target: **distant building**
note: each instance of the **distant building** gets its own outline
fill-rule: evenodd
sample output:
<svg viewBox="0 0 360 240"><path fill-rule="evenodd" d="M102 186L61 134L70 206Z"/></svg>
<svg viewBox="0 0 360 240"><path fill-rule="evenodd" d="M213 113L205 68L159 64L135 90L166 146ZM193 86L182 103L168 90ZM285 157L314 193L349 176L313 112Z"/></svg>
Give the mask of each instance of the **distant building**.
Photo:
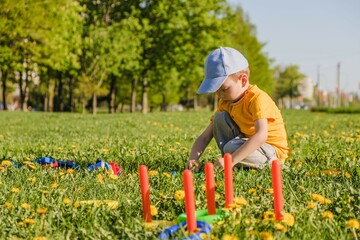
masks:
<svg viewBox="0 0 360 240"><path fill-rule="evenodd" d="M299 92L303 99L306 99L312 101L314 96L314 88L315 84L312 80L311 78L307 77L303 79L298 87Z"/></svg>

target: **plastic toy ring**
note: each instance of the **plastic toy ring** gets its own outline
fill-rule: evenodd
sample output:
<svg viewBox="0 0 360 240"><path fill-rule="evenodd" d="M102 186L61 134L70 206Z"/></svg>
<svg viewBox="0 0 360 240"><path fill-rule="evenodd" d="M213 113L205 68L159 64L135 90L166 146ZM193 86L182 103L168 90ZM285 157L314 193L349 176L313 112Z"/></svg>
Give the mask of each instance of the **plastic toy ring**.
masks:
<svg viewBox="0 0 360 240"><path fill-rule="evenodd" d="M195 234L189 236L185 238L179 239L182 240L188 239L193 240L198 240L202 239L201 236L201 234L209 234L211 230L211 227L209 223L198 221L196 221L197 227L198 228L202 229L201 230ZM185 226L186 224L186 222L181 223L176 225L174 225L166 229L161 233L158 235L158 239L168 239L176 233L180 228Z"/></svg>
<svg viewBox="0 0 360 240"><path fill-rule="evenodd" d="M216 214L210 215L208 215L208 211L206 209L204 210L198 210L195 212L196 220L205 222L210 223L217 222L223 220L224 217L229 215L230 214L226 211L220 209L216 209ZM186 213L183 213L178 216L178 222L186 222Z"/></svg>

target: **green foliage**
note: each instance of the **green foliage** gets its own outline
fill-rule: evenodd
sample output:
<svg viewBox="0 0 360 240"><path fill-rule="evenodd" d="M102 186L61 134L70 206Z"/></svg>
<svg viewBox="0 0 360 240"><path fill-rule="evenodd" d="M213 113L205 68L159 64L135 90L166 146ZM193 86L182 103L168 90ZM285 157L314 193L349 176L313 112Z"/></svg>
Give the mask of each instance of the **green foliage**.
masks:
<svg viewBox="0 0 360 240"><path fill-rule="evenodd" d="M21 165L27 160L33 160L39 157L50 156L58 160L70 159L81 165L81 169L72 173L63 169L40 168L32 169L25 166L19 169L12 166L0 168L0 222L2 239L18 238L27 239L43 236L49 239L60 239L66 237L73 239L156 239L163 227L146 229L143 224L138 167L144 163L152 173L149 178L151 203L158 209L158 215L152 219L174 221L185 209L184 202L174 199L174 192L183 189L182 172L192 144L208 123L211 112L164 113L107 115L102 113L96 116L74 114L0 112L0 123L3 130L0 135L0 161L9 160ZM273 211L273 197L269 190L271 186L271 168L260 170L234 170L234 196L244 198L248 203L235 210L222 222L212 224L212 236L220 240L225 234L242 238L258 238L267 231L277 239L351 239L360 237L359 229L349 227L346 222L351 219L359 219L360 194L358 184L360 180L359 157L360 146L359 142L360 128L359 115L351 114L336 115L293 110L282 112L287 127L289 142L292 152L282 171L285 212L294 216L294 226L282 222L285 232L277 230L277 222L264 220L264 212ZM95 162L98 157L108 162L115 161L124 169L123 175L114 180L102 171L89 172L85 170L86 166ZM205 182L203 173L193 175L197 209L206 209L206 195L203 189ZM224 181L222 172L216 172L217 208L224 208ZM100 206L82 205L76 208L76 201L95 200L116 200L119 204L117 209L110 209L105 205ZM215 142L211 143L202 158L201 164L215 161L219 154ZM326 204L313 199L312 194L319 194L331 201ZM322 218L325 211L333 212L333 219ZM308 202L316 202L315 208L308 208ZM176 236L185 237L187 231L182 231ZM47 213L41 214L36 211L45 208ZM67 197L70 203L63 202Z"/></svg>
<svg viewBox="0 0 360 240"><path fill-rule="evenodd" d="M279 76L277 80L278 80L276 84L276 94L278 98L282 98L288 96L291 98L299 96L299 92L298 87L300 83L300 82L305 76L299 72L299 67L295 65L292 65L288 66L283 70L279 72Z"/></svg>
<svg viewBox="0 0 360 240"><path fill-rule="evenodd" d="M348 114L352 114L350 113L356 114L360 113L360 108L348 107L335 108L321 107L315 107L310 109L313 112L318 112L333 113Z"/></svg>

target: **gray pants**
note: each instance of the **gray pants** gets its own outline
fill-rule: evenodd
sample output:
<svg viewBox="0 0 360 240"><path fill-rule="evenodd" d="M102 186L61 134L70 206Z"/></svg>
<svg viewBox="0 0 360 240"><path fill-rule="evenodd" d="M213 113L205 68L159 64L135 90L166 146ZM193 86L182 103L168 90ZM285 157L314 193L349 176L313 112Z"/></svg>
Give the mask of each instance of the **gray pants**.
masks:
<svg viewBox="0 0 360 240"><path fill-rule="evenodd" d="M213 121L213 134L219 148L221 152L222 156L226 153L233 153L248 140L239 129L239 128L227 112L223 111L215 114ZM235 166L243 166L262 169L267 163L271 163L272 160L277 159L277 155L275 150L273 146L266 143L249 155L238 164Z"/></svg>

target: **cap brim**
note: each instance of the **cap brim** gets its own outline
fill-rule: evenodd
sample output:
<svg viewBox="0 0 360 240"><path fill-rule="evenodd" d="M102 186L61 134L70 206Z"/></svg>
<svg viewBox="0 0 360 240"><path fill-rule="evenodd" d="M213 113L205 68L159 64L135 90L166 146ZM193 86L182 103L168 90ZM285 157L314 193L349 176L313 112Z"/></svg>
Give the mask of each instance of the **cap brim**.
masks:
<svg viewBox="0 0 360 240"><path fill-rule="evenodd" d="M228 76L220 76L222 77L204 79L199 88L197 91L198 94L207 94L216 92L221 86L224 82L227 77Z"/></svg>

